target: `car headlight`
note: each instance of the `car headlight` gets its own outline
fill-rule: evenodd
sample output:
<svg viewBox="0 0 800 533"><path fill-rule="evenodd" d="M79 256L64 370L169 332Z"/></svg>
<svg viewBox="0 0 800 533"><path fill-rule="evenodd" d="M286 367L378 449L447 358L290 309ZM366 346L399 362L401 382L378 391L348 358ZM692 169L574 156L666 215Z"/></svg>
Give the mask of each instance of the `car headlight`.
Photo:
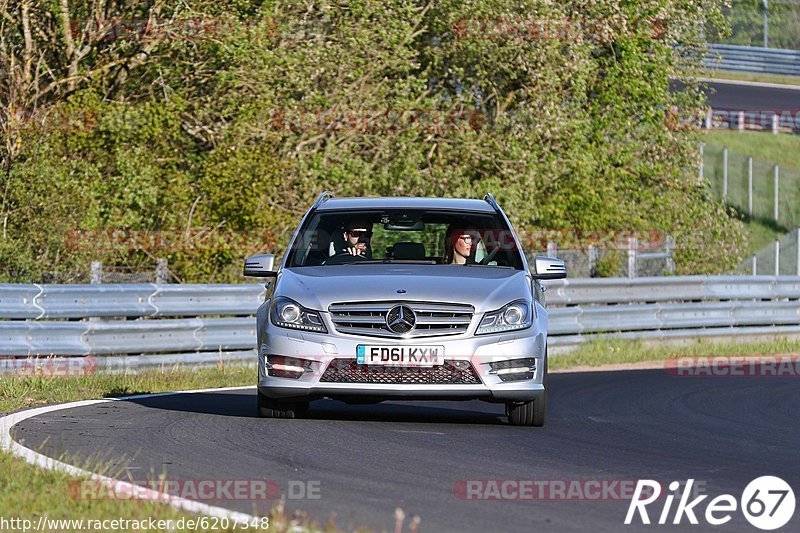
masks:
<svg viewBox="0 0 800 533"><path fill-rule="evenodd" d="M494 333L524 329L530 327L532 322L532 314L531 303L526 300L518 300L508 304L500 309L485 314L475 333L477 335Z"/></svg>
<svg viewBox="0 0 800 533"><path fill-rule="evenodd" d="M273 301L270 314L271 322L275 325L280 327L325 333L328 333L318 312L307 309L303 307L296 302L286 297L278 297Z"/></svg>

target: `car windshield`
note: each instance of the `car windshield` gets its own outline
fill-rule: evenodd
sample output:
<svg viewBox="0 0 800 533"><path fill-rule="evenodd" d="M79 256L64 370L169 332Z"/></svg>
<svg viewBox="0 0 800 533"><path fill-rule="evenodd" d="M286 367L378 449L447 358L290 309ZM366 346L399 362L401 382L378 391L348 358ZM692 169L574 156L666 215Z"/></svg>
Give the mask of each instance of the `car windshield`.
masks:
<svg viewBox="0 0 800 533"><path fill-rule="evenodd" d="M512 232L501 217L495 214L424 210L325 211L316 211L306 222L296 239L287 259L287 267L294 267L384 263L455 264L469 266L503 267L524 270L522 257Z"/></svg>

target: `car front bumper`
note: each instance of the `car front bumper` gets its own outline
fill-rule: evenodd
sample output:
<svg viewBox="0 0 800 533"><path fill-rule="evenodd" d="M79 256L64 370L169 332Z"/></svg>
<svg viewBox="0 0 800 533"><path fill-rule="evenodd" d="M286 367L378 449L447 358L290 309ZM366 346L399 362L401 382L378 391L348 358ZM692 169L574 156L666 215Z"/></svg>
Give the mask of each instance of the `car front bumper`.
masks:
<svg viewBox="0 0 800 533"><path fill-rule="evenodd" d="M431 337L423 339L403 340L311 333L282 329L269 324L260 339L258 362L258 389L262 395L274 399L306 401L325 397L357 401L404 400L459 400L478 399L497 402L523 402L541 398L545 394L546 352L546 337L536 326L522 331L483 336ZM328 366L335 360L355 360L357 348L359 344L397 346L404 344L444 346L444 362L455 362L462 367L466 361L472 366L478 382L467 384L326 382L323 377ZM504 382L499 375L492 372L492 363L522 358L534 358L537 365L532 378ZM299 378L270 376L267 367L267 357L274 355L287 357L301 363L305 370ZM406 369L412 372L420 372L420 369Z"/></svg>

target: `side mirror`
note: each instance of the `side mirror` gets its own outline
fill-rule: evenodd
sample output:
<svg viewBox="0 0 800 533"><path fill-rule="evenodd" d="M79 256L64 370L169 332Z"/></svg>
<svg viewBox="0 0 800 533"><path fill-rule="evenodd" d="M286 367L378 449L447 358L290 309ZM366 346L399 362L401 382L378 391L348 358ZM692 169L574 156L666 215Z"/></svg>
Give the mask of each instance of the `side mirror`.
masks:
<svg viewBox="0 0 800 533"><path fill-rule="evenodd" d="M273 277L277 276L277 272L273 271L275 258L273 254L259 254L246 259L244 267L244 275L250 277Z"/></svg>
<svg viewBox="0 0 800 533"><path fill-rule="evenodd" d="M567 274L566 266L563 260L544 256L536 256L534 261L535 267L535 273L533 277L540 280L546 280L566 278Z"/></svg>

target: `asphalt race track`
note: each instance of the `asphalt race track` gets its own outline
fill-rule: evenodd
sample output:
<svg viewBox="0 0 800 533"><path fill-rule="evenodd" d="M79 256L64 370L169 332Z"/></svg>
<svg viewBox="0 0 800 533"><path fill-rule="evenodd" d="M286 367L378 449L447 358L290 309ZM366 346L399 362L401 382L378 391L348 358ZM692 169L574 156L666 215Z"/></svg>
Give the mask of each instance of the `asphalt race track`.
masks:
<svg viewBox="0 0 800 533"><path fill-rule="evenodd" d="M138 480L164 473L171 479L271 479L285 491L290 481L319 481L320 499L288 500L287 509L303 509L322 523L335 511L338 527L361 525L381 530L394 528L393 512L397 506L422 518L420 531L709 531L756 531L737 509L729 523L712 529L702 518L709 499L726 492L739 500L745 486L757 476L778 475L796 489L800 486L800 388L795 378L675 377L662 370L557 374L550 375L549 420L544 429L506 426L502 406L478 402L399 402L370 405L350 405L324 400L313 403L308 420L255 419L255 389L170 396L100 404L41 415L15 425L15 440L53 457L66 454L74 464L91 458L116 467L128 466L131 479ZM594 499L505 501L464 499L464 480L592 480L629 481L646 478L669 482L694 478L709 497L696 508L701 526L679 525L623 526L629 499ZM263 511L275 502L230 500L211 503L249 513ZM658 521L664 498L648 507L652 521ZM797 530L800 509L782 531ZM667 521L672 522L678 496Z"/></svg>
<svg viewBox="0 0 800 533"><path fill-rule="evenodd" d="M772 111L776 112L789 111L794 115L800 111L800 90L772 87L753 86L712 82L707 84L709 88L707 92L710 108L722 110L751 111Z"/></svg>

